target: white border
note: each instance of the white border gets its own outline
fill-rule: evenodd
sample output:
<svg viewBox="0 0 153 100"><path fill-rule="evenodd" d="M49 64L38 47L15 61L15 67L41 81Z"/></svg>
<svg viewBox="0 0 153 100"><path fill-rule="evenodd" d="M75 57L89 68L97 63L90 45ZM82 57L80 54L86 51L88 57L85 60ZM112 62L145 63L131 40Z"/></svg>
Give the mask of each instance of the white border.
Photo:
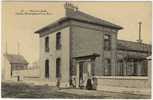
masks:
<svg viewBox="0 0 153 100"><path fill-rule="evenodd" d="M1 40L2 34L2 27L1 29L2 25L2 14L1 16L2 12L1 13L2 9L2 2L37 2L42 1L40 2L45 2L49 1L50 2L65 1L78 1L76 2L81 1L87 1L85 2L90 1L94 1L92 2L99 1L106 1L104 2L112 1L116 1L116 0L106 0L108 1L104 0L2 0L4 1L0 0L0 10L1 8L0 13L0 21L1 25L0 23L0 29L1 33L0 38ZM152 3L153 0L117 0L118 1L116 2L125 1L131 2L142 1L151 1ZM7 98L3 99L5 98L0 98L0 99L4 100L2 99L7 100L19 100L22 98L19 99L13 98L9 98L5 99ZM0 54L0 66L1 64L0 73L1 71L2 65L1 61L2 53L1 55L2 52ZM0 49L2 50L2 45L0 40ZM32 100L30 99L22 99L25 100ZM1 79L1 73L0 75L0 81ZM0 85L0 89L1 91L1 83ZM152 93L151 97L152 99L153 91ZM152 34L152 39L153 39L153 35ZM153 82L152 81L152 86L153 86ZM1 96L1 92L0 91L0 96ZM41 100L45 100L43 99L38 99ZM151 90L153 90L153 87L152 88ZM152 40L152 45L153 43L153 42ZM152 22L153 24L153 19ZM153 67L153 62L152 65ZM97 99L92 99L95 100ZM153 25L152 28L153 29ZM153 34L153 30L152 31ZM153 76L153 72L152 75ZM152 78L153 81L153 77ZM76 100L75 98L74 100Z"/></svg>

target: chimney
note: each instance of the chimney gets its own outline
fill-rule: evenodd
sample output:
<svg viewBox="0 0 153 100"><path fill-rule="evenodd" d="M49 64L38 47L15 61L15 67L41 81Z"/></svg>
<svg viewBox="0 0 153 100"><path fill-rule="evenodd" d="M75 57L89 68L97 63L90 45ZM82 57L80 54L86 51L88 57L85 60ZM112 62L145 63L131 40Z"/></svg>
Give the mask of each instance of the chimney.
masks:
<svg viewBox="0 0 153 100"><path fill-rule="evenodd" d="M78 7L76 6L75 6L69 2L67 2L64 4L65 12L65 16L70 16L77 11L78 11Z"/></svg>
<svg viewBox="0 0 153 100"><path fill-rule="evenodd" d="M137 42L142 43L141 34L141 28L142 22L137 23L139 24L139 40L138 38Z"/></svg>

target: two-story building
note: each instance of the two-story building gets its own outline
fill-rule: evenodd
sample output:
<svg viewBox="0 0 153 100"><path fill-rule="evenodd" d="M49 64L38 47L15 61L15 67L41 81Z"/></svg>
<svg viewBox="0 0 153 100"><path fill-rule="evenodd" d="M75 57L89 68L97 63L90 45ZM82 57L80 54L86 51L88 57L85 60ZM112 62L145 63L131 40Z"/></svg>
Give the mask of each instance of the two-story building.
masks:
<svg viewBox="0 0 153 100"><path fill-rule="evenodd" d="M146 44L142 43L134 42L119 40L117 38L119 30L123 29L122 27L101 19L95 17L80 11L75 7L71 4L65 3L65 17L60 18L59 20L40 29L34 33L39 34L40 38L40 60L41 78L45 81L49 81L53 85L57 85L58 81L60 81L60 86L66 87L73 83L72 80L76 82L76 86L78 87L86 84L87 80L91 79L95 76L129 76L146 75L147 71L146 58L147 56L151 55L151 45Z"/></svg>

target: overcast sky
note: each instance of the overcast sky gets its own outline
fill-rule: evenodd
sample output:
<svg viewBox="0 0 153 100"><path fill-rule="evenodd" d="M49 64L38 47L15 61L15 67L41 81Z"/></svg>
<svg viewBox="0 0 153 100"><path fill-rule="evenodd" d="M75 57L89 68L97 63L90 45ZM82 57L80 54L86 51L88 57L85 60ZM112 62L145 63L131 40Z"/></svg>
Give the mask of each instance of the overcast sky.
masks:
<svg viewBox="0 0 153 100"><path fill-rule="evenodd" d="M36 2L3 2L2 13L2 52L3 54L6 50L6 46L7 48L7 53L17 54L17 51L25 57L30 63L36 61L38 61L39 55L39 36L33 32L40 28L53 22L64 15L65 14L64 9L63 2L40 2L42 3ZM142 23L142 38L145 43L151 43L151 22L152 24L151 17L151 2L71 2L75 5L79 7L79 10L108 21L121 26L125 28L123 30L119 31L118 38L121 39L125 40L136 41L138 38L138 22L141 21ZM50 14L46 15L19 15L17 14L24 10L24 11L35 10L45 10ZM18 50L17 48L17 44L18 42L20 46ZM7 47L6 45L6 39L7 41Z"/></svg>

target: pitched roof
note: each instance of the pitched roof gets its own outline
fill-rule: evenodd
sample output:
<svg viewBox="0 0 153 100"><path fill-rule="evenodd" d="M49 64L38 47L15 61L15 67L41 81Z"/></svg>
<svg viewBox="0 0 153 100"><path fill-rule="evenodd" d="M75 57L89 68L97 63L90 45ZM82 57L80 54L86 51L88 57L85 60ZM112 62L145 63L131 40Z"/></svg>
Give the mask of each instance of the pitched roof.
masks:
<svg viewBox="0 0 153 100"><path fill-rule="evenodd" d="M76 11L69 16L67 17L80 20L90 22L94 24L100 25L108 27L110 27L118 29L122 29L122 27L107 21L99 18L95 17L83 12L79 11Z"/></svg>
<svg viewBox="0 0 153 100"><path fill-rule="evenodd" d="M39 33L42 32L42 31L52 27L53 26L55 26L62 22L70 20L80 21L86 23L97 25L101 26L108 27L116 29L122 29L122 27L112 23L105 20L103 20L99 18L95 17L80 11L74 11L72 12L68 15L64 17L61 18L55 22L44 27L36 31L35 33Z"/></svg>
<svg viewBox="0 0 153 100"><path fill-rule="evenodd" d="M17 63L24 64L28 64L27 60L21 55L10 54L6 54L5 56L8 60L10 63Z"/></svg>
<svg viewBox="0 0 153 100"><path fill-rule="evenodd" d="M128 41L124 40L118 40L117 47L118 50L133 51L146 52L151 52L151 45L149 44L141 43L141 44L137 42Z"/></svg>

